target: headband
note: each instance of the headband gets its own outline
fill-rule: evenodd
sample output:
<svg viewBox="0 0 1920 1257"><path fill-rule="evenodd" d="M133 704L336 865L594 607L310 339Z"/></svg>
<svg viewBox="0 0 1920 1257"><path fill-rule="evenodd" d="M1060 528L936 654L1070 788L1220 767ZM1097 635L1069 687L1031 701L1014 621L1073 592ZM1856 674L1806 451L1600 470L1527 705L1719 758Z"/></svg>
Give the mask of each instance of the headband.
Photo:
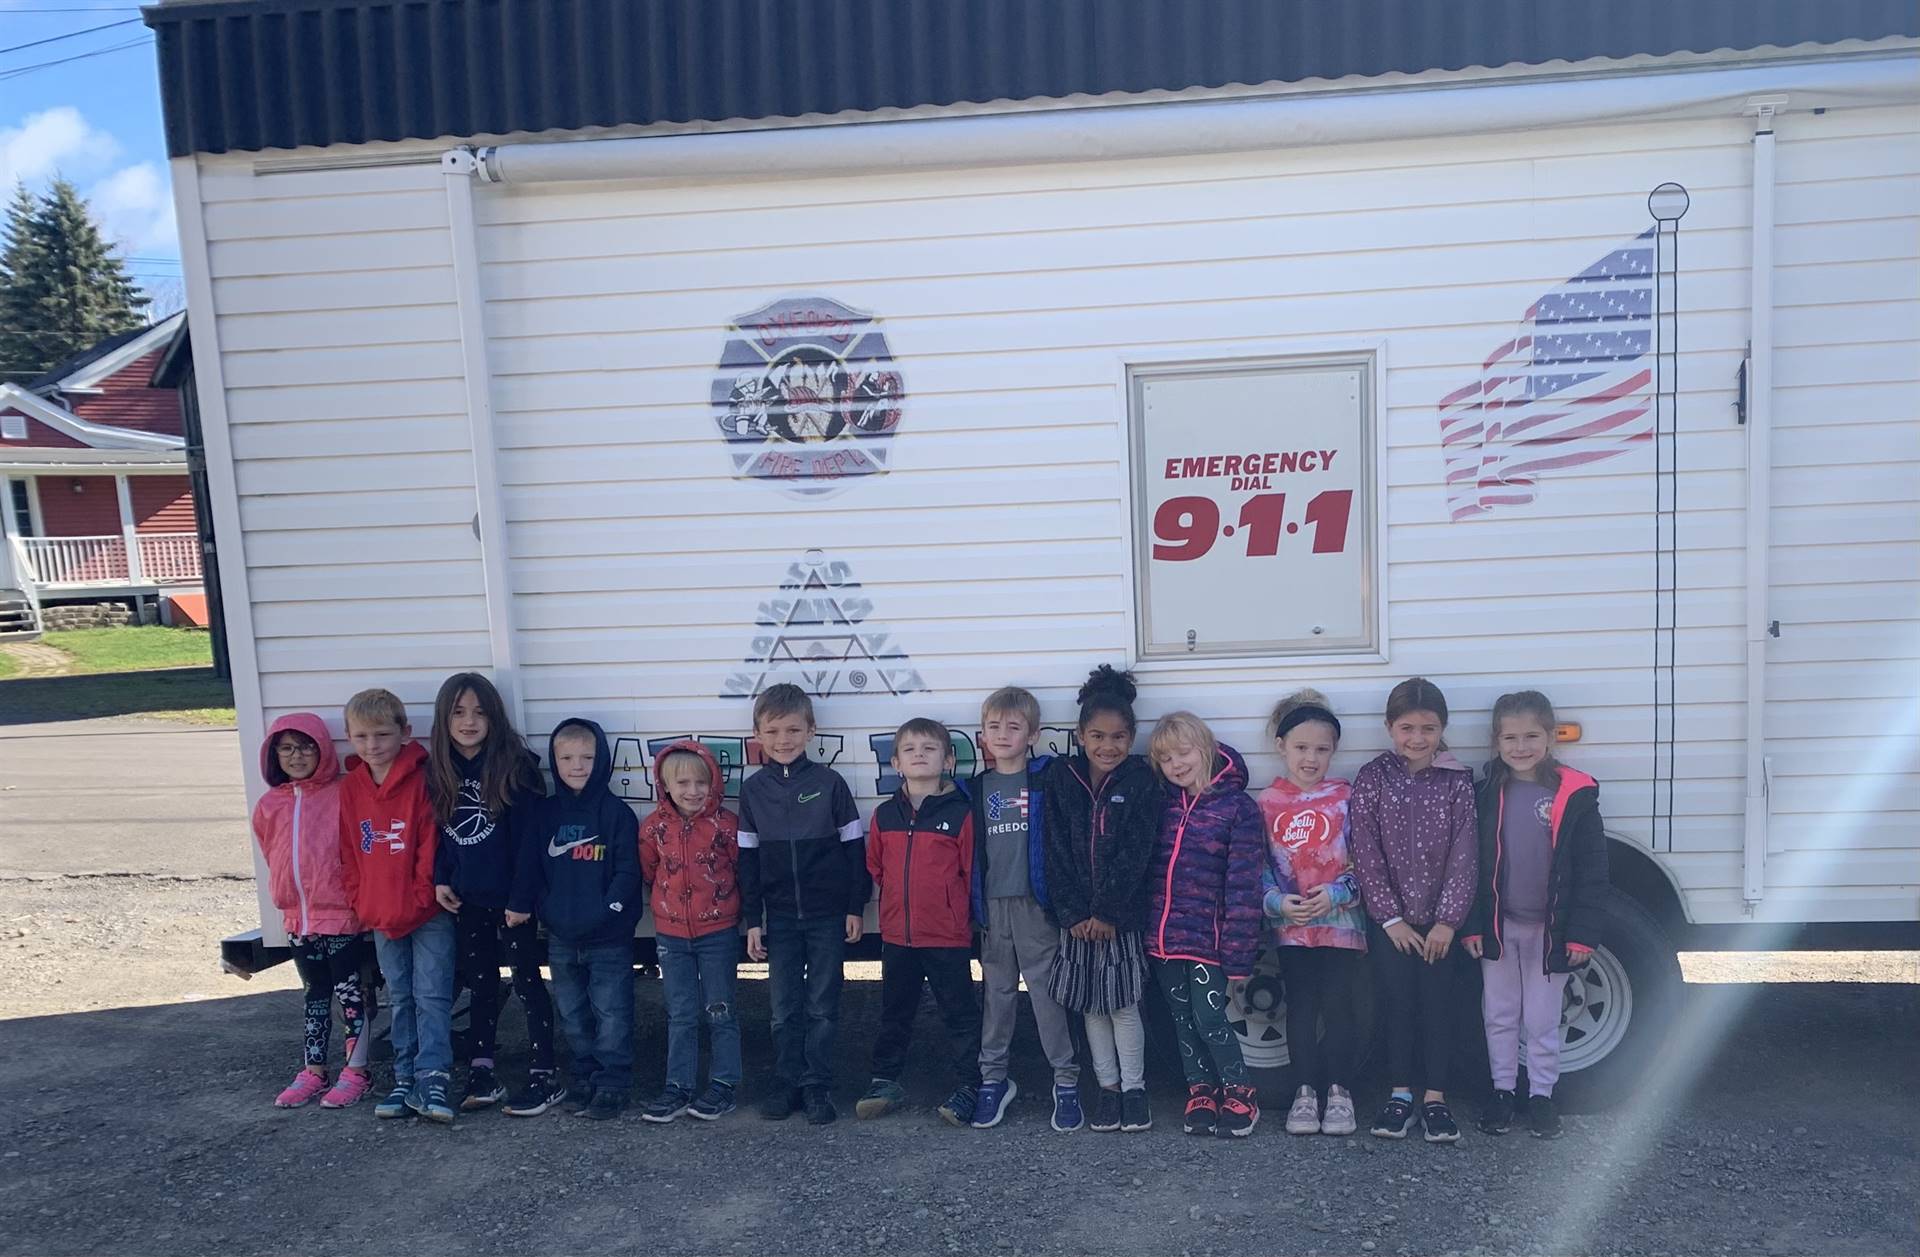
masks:
<svg viewBox="0 0 1920 1257"><path fill-rule="evenodd" d="M1341 734L1341 725L1339 719L1329 710L1316 704L1302 704L1289 712L1279 723L1276 730L1275 738L1283 738L1300 724L1317 721L1328 724L1335 730L1337 740Z"/></svg>

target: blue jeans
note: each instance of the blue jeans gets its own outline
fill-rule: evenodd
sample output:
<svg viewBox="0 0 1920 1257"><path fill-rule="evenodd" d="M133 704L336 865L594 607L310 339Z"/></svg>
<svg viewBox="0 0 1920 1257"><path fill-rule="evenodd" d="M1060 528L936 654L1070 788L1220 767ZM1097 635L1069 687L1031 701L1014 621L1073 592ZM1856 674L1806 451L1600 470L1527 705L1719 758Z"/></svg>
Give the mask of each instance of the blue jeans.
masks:
<svg viewBox="0 0 1920 1257"><path fill-rule="evenodd" d="M771 1019L775 1050L776 1083L780 1087L832 1087L834 1050L840 1004L845 948L845 915L799 918L768 914L765 936L769 962Z"/></svg>
<svg viewBox="0 0 1920 1257"><path fill-rule="evenodd" d="M377 931L374 935L377 960L385 978L392 1012L390 1036L394 1052L394 1078L412 1079L422 1075L448 1075L452 1067L451 1011L455 963L455 929L452 915L441 911L407 935L394 940Z"/></svg>
<svg viewBox="0 0 1920 1257"><path fill-rule="evenodd" d="M711 1037L711 1081L736 1088L741 1080L741 1033L734 1006L739 940L736 931L727 929L689 940L660 934L656 939L668 1017L667 1084L692 1093L697 1080L699 1024L705 1018Z"/></svg>
<svg viewBox="0 0 1920 1257"><path fill-rule="evenodd" d="M548 947L556 1013L574 1059L572 1081L589 1083L594 1091L611 1090L624 1100L631 1086L634 1024L634 983L630 941L574 943L550 938Z"/></svg>

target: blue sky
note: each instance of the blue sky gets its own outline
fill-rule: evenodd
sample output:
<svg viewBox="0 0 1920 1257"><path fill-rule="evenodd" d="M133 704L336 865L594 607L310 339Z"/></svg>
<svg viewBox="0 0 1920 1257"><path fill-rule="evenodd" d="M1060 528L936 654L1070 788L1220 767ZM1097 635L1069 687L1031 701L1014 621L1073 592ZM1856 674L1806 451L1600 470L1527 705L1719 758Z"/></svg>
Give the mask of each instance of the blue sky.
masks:
<svg viewBox="0 0 1920 1257"><path fill-rule="evenodd" d="M113 6L101 0L0 0L0 48L15 50L0 53L0 191L9 196L16 180L38 191L57 173L66 176L89 199L97 220L118 241L136 278L166 306L180 305L178 256L152 39L135 5ZM126 23L69 38L54 38L111 23Z"/></svg>

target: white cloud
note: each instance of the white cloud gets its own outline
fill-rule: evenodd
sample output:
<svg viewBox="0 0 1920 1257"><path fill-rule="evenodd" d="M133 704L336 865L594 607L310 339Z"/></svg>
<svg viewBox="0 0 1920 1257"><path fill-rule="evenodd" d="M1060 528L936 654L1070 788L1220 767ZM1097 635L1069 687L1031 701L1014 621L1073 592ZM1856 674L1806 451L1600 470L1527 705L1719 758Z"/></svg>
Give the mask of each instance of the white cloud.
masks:
<svg viewBox="0 0 1920 1257"><path fill-rule="evenodd" d="M153 255L176 256L178 249L174 207L168 177L153 163L141 163L119 169L92 187L87 196L95 216L108 236L121 244L124 252L131 256Z"/></svg>
<svg viewBox="0 0 1920 1257"><path fill-rule="evenodd" d="M10 197L15 182L24 182L31 187L58 173L84 176L108 167L122 150L113 136L90 125L76 107L60 106L27 116L17 127L0 127L0 195Z"/></svg>

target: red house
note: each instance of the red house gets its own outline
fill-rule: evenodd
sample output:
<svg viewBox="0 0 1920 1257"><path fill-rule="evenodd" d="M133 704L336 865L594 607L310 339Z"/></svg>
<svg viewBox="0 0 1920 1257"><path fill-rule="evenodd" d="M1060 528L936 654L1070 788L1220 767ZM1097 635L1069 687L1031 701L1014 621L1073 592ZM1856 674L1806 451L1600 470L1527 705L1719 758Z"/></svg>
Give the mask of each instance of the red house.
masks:
<svg viewBox="0 0 1920 1257"><path fill-rule="evenodd" d="M180 394L175 388L154 386L155 372L183 324L183 313L156 324L113 336L23 385L0 384L0 603L26 604L36 612L62 604L118 602L143 618L202 605L202 554L189 478Z"/></svg>

